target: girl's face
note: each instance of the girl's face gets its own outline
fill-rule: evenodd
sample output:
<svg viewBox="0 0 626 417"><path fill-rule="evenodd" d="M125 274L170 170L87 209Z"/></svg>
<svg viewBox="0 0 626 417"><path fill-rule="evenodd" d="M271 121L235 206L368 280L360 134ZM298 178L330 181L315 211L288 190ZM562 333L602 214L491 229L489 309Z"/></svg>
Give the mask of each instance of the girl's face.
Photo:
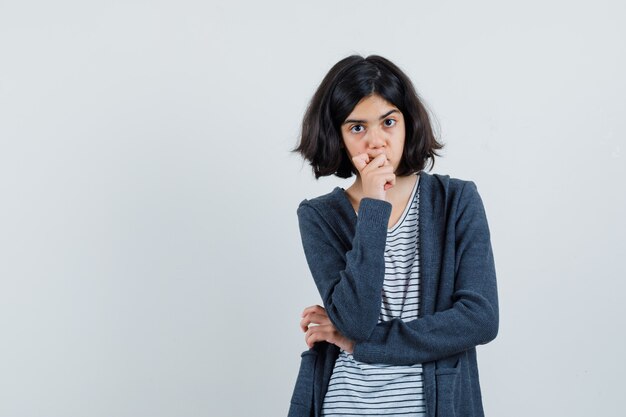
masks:
<svg viewBox="0 0 626 417"><path fill-rule="evenodd" d="M373 94L362 99L355 107L341 126L343 142L350 159L359 154L366 153L370 156L370 160L376 156L378 150L383 150L386 155L388 163L392 164L395 172L399 165L402 157L405 139L405 126L403 114L398 108L377 94Z"/></svg>

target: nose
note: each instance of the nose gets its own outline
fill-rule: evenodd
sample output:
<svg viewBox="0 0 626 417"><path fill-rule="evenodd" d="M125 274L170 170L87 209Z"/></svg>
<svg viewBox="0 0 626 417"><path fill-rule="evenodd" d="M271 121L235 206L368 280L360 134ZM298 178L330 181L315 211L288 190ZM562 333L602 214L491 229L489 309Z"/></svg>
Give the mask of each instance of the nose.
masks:
<svg viewBox="0 0 626 417"><path fill-rule="evenodd" d="M385 145L386 141L385 133L379 127L378 129L374 128L369 131L368 140L368 145L370 149L377 149Z"/></svg>

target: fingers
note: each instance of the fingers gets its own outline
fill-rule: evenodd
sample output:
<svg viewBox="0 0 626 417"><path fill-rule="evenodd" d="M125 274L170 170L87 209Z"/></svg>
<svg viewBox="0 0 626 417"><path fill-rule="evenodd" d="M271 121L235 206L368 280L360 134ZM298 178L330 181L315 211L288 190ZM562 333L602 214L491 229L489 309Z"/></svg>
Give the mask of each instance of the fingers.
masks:
<svg viewBox="0 0 626 417"><path fill-rule="evenodd" d="M300 325L302 331L306 332L310 324L328 324L331 323L325 310L322 306L318 305L314 305L304 309L302 315L302 319Z"/></svg>
<svg viewBox="0 0 626 417"><path fill-rule="evenodd" d="M386 155L383 150L379 150L374 152L371 154L363 153L356 156L352 158L352 162L359 171L362 172L367 168L367 171L369 171L389 164Z"/></svg>
<svg viewBox="0 0 626 417"><path fill-rule="evenodd" d="M355 166L358 170L360 172L365 168L370 161L369 155L365 154L360 154L352 158L352 161Z"/></svg>
<svg viewBox="0 0 626 417"><path fill-rule="evenodd" d="M326 314L322 314L314 312L310 312L305 315L305 317L301 319L300 326L305 333L311 324L322 325L331 324L330 320Z"/></svg>
<svg viewBox="0 0 626 417"><path fill-rule="evenodd" d="M309 348L312 348L316 342L326 341L326 342L334 344L349 353L352 353L354 349L354 342L341 334L328 319L327 324L321 324L316 326L312 326L307 329L305 333L305 342ZM311 315L315 313L308 313Z"/></svg>
<svg viewBox="0 0 626 417"><path fill-rule="evenodd" d="M329 318L324 307L317 305L313 305L303 309L302 318L300 325L301 329L305 332L305 341L308 347L312 348L315 342L326 341L332 344L336 338L335 336L336 330Z"/></svg>
<svg viewBox="0 0 626 417"><path fill-rule="evenodd" d="M384 190L386 191L396 185L396 176L393 172L385 177L386 182L384 185Z"/></svg>
<svg viewBox="0 0 626 417"><path fill-rule="evenodd" d="M371 163L373 163L373 166L380 167L387 165L387 158L383 151L379 151L381 152L371 158Z"/></svg>
<svg viewBox="0 0 626 417"><path fill-rule="evenodd" d="M386 199L386 191L395 186L396 181L396 177L392 163L387 159L387 155L382 150L378 150L378 154L365 165L363 161L372 156L365 153L354 158L355 166L359 167L360 174L362 178L363 195L372 198Z"/></svg>
<svg viewBox="0 0 626 417"><path fill-rule="evenodd" d="M326 325L314 326L308 329L305 335L305 342L309 348L313 347L314 343L322 341L326 341L330 343L335 343L335 334L336 330L332 324L328 324Z"/></svg>
<svg viewBox="0 0 626 417"><path fill-rule="evenodd" d="M325 308L319 305L312 305L314 306L310 306L304 309L301 316L303 317L309 312L324 313L325 315Z"/></svg>
<svg viewBox="0 0 626 417"><path fill-rule="evenodd" d="M370 160L372 160L382 154L384 154L386 155L384 150L382 149L375 149L370 151L366 154L368 155Z"/></svg>

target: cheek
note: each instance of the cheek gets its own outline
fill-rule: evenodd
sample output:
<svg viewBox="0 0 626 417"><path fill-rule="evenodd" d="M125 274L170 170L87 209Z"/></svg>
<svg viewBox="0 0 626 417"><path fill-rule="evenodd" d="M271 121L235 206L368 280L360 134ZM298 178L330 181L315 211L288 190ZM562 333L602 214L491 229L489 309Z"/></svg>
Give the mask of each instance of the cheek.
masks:
<svg viewBox="0 0 626 417"><path fill-rule="evenodd" d="M348 141L344 142L344 148L348 153L349 154L354 154L358 153L359 147L359 145L355 143L353 142L355 141Z"/></svg>

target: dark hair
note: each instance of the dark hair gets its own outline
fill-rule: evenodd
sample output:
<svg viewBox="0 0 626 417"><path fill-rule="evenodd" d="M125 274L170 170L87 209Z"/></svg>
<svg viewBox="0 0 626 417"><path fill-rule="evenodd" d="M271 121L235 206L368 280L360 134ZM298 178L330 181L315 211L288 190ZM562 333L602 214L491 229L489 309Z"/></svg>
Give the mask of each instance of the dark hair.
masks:
<svg viewBox="0 0 626 417"><path fill-rule="evenodd" d="M376 93L397 107L402 113L405 120L406 131L403 155L395 175L404 176L421 171L430 157L434 168L434 156L441 156L436 152L445 145L438 142L433 133L427 111L409 78L393 63L379 55L371 55L366 58L358 55L352 55L341 60L332 67L317 89L310 102L303 119L300 144L290 152L298 152L311 164L316 179L322 176L335 175L342 178L348 178L358 173L344 147L340 127L360 100Z"/></svg>

